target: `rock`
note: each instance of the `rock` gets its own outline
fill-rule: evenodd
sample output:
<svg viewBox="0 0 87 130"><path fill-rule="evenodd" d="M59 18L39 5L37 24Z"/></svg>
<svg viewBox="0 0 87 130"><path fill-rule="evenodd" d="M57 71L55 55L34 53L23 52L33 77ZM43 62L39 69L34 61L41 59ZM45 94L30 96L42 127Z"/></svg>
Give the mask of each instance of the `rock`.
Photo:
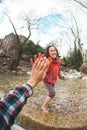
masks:
<svg viewBox="0 0 87 130"><path fill-rule="evenodd" d="M82 78L82 80L87 80L87 75L84 75Z"/></svg>
<svg viewBox="0 0 87 130"><path fill-rule="evenodd" d="M17 71L13 70L15 71L10 72L10 66L12 61L11 60L9 57L0 57L0 73L9 73L23 75L30 75L30 71L31 69L30 65L28 61L21 60L17 68Z"/></svg>
<svg viewBox="0 0 87 130"><path fill-rule="evenodd" d="M63 76L66 78L72 79L81 78L82 78L83 75L82 72L79 72L75 70L71 70L68 72L63 72Z"/></svg>
<svg viewBox="0 0 87 130"><path fill-rule="evenodd" d="M85 74L87 74L87 62L86 62L82 64L80 68L80 71Z"/></svg>
<svg viewBox="0 0 87 130"><path fill-rule="evenodd" d="M31 73L30 70L29 72L28 70L27 75L29 75L30 77Z"/></svg>

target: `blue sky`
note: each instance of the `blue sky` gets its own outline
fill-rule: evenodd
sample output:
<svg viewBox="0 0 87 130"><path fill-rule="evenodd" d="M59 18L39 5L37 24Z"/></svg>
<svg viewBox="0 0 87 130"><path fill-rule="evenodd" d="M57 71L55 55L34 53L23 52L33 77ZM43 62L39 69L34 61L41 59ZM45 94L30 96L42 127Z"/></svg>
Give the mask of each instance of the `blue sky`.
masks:
<svg viewBox="0 0 87 130"><path fill-rule="evenodd" d="M35 28L39 28L37 29L33 29L32 31L31 40L33 40L36 44L38 40L39 42L40 40L40 45L44 47L49 43L49 42L54 41L57 43L60 53L65 54L69 48L73 43L73 38L67 25L67 24L71 26L72 26L72 23L70 17L70 10L76 18L80 28L81 38L84 45L86 47L87 40L86 36L87 36L87 14L85 13L81 10L79 10L78 5L77 7L75 3L66 2L66 0L43 0L45 1L37 0L3 0L2 4L1 2L0 5L0 38L2 38L6 35L7 35L13 31L13 29L8 19L5 14L5 12L9 15L15 26L19 35L20 34L27 36L28 34L28 32L25 23L21 17L24 13L28 15L31 14L33 17L33 15L37 17L44 17L36 24ZM20 28L23 27L24 25L24 28Z"/></svg>
<svg viewBox="0 0 87 130"><path fill-rule="evenodd" d="M42 20L38 22L37 25L37 26L40 30L42 33L42 31L46 33L47 31L48 33L50 28L54 28L56 26L60 26L62 17L64 17L60 14L56 13L52 13L52 14L46 17L41 19ZM43 25L43 23L44 23L44 24Z"/></svg>
<svg viewBox="0 0 87 130"><path fill-rule="evenodd" d="M4 2L2 1L4 0L0 0L0 3Z"/></svg>

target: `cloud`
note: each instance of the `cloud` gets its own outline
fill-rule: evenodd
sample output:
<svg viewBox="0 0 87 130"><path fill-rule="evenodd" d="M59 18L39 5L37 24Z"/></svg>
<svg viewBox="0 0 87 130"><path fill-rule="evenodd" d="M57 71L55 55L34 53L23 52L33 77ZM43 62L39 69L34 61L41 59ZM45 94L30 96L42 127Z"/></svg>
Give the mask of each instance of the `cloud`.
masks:
<svg viewBox="0 0 87 130"><path fill-rule="evenodd" d="M82 42L86 44L84 44L86 47L87 40L86 36L87 36L87 15L76 7L75 4L74 4L70 2L66 2L66 0L4 0L2 4L0 4L0 37L2 38L13 31L13 29L8 19L5 15L6 12L10 17L14 24L17 30L18 34L21 34L26 36L28 35L28 31L25 23L22 18L23 15L26 14L30 16L34 16L38 18L40 17L44 17L36 24L35 28L40 28L38 29L32 30L31 40L33 40L36 44L38 40L39 42L40 40L40 45L42 45L44 47L50 42L54 40L60 38L58 39L62 39L62 44L59 48L61 51L61 48L60 47L62 46L62 50L64 50L64 46L66 50L61 52L64 52L64 54L69 46L68 44L72 44L73 40L73 38L71 34L69 29L67 29L67 23L70 25L72 25L72 21L71 19L70 12L72 12L74 16L75 16L78 23L81 35ZM58 45L61 44L60 41L61 40L58 40ZM46 17L43 16L48 16Z"/></svg>
<svg viewBox="0 0 87 130"><path fill-rule="evenodd" d="M25 13L28 15L30 15L31 12L33 12L35 16L36 15L38 17L46 16L50 14L52 13L50 12L55 12L55 6L57 6L56 4L56 0L43 0L45 1L37 0L14 0L16 1L12 0L4 0L4 1L0 9L0 11L2 15L6 13L10 16L12 21L14 21L14 23L17 28L19 32L21 32L19 28L21 28L21 27L23 24L23 20L21 20L21 16L24 12ZM7 33L5 32L10 32L11 29L9 28L7 28L9 24L8 24L8 20L6 17L4 18L5 22L4 21L0 21L2 22L0 25L0 27L2 27L2 34ZM47 28L48 30L50 25L50 29L52 25L52 20L56 19L54 18L50 18L50 20L48 16L48 20L50 21L48 21L44 19L43 21L47 21L45 22L44 23L42 28L41 26L41 32L43 29L44 28L45 33ZM58 9L59 11L63 9L59 6ZM3 28L6 28L6 30L7 31L3 32L4 29ZM7 22L8 25L6 25ZM49 26L47 25L48 23L49 25ZM27 32L24 33L27 34ZM50 23L48 22L51 21ZM22 31L24 32L23 29Z"/></svg>

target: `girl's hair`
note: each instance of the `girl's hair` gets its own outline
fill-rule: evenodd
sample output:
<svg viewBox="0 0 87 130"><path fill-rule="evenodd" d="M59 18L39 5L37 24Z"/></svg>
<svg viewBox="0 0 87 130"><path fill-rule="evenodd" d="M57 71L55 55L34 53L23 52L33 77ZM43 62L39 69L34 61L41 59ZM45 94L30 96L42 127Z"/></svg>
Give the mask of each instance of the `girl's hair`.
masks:
<svg viewBox="0 0 87 130"><path fill-rule="evenodd" d="M54 47L55 48L57 53L57 58L59 55L57 48L53 45L50 45L45 49L44 54L46 57L49 57L49 49L50 47Z"/></svg>

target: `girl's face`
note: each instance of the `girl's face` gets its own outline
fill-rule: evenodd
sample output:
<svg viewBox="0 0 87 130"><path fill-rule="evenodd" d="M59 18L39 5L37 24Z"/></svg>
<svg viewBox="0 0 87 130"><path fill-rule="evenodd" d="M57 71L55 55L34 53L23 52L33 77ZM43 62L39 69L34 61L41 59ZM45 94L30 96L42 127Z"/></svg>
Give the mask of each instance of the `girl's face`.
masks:
<svg viewBox="0 0 87 130"><path fill-rule="evenodd" d="M53 57L51 58L56 58L57 56L57 52L55 48L56 47L51 46L49 49L49 56Z"/></svg>

